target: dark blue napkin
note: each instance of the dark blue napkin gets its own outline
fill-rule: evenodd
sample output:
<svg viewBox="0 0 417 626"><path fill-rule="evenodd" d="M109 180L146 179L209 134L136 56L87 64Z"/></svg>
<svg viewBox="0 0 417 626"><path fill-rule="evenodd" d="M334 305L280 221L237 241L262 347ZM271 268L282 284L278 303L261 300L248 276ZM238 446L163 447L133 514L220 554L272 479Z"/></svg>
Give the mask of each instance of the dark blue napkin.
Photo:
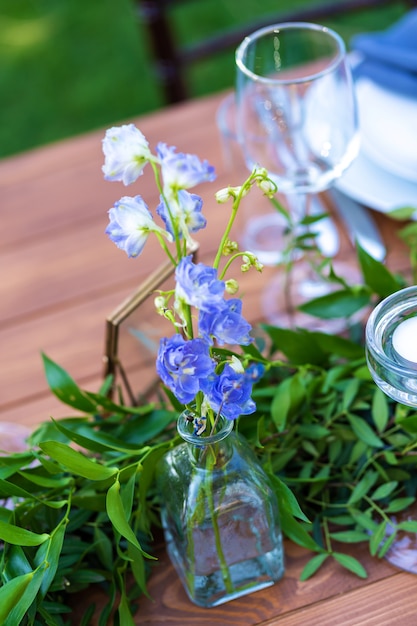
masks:
<svg viewBox="0 0 417 626"><path fill-rule="evenodd" d="M359 52L365 57L353 71L355 78L367 77L385 88L395 91L404 95L417 97L417 8L405 14L397 23L385 31L379 32L358 34L351 39L351 49Z"/></svg>

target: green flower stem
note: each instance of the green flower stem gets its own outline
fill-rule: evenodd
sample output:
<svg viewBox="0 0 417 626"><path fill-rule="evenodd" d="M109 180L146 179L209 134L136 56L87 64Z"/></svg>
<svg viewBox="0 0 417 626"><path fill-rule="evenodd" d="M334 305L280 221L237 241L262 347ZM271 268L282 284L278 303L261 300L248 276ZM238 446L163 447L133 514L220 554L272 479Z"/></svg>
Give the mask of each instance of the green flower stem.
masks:
<svg viewBox="0 0 417 626"><path fill-rule="evenodd" d="M165 238L159 232L155 231L154 231L157 238L162 248L167 255L172 264L176 267L177 266L177 262L173 256L172 255L167 245L166 244Z"/></svg>
<svg viewBox="0 0 417 626"><path fill-rule="evenodd" d="M245 256L248 253L244 251L240 251L230 257L230 258L226 263L223 269L219 275L219 279L223 279L227 271L231 265L237 258Z"/></svg>
<svg viewBox="0 0 417 626"><path fill-rule="evenodd" d="M185 318L186 328L186 332L189 339L193 339L194 335L193 329L192 318L191 309L190 305L186 305L183 309Z"/></svg>
<svg viewBox="0 0 417 626"><path fill-rule="evenodd" d="M254 172L252 172L248 179L244 182L239 191L239 192L233 201L231 214L227 225L220 242L219 246L213 265L214 269L218 269L221 257L223 253L224 247L227 241L239 208L241 200L246 191L250 186L254 178Z"/></svg>
<svg viewBox="0 0 417 626"><path fill-rule="evenodd" d="M215 509L212 487L212 465L210 468L210 457L216 457L214 450L212 454L208 456L206 470L206 477L205 486L207 499L209 506L215 541L216 550L219 562L223 580L227 593L232 593L234 589L230 574L229 567L226 561L223 550L217 516Z"/></svg>
<svg viewBox="0 0 417 626"><path fill-rule="evenodd" d="M332 548L330 534L328 525L327 518L323 517L323 530L326 549L328 553L332 553L333 549Z"/></svg>
<svg viewBox="0 0 417 626"><path fill-rule="evenodd" d="M163 187L160 180L160 173L158 169L157 164L154 160L150 160L151 165L153 170L156 184L161 196L166 204L174 232L174 237L177 253L178 260L182 258L181 243L176 223L174 219L168 202L163 190ZM169 252L166 246L163 246L169 257L174 264L177 265L177 262L174 261L172 256Z"/></svg>
<svg viewBox="0 0 417 626"><path fill-rule="evenodd" d="M365 494L363 497L364 499L378 515L380 515L383 520L388 523L392 525L392 521L382 508L379 507L375 502L375 501Z"/></svg>

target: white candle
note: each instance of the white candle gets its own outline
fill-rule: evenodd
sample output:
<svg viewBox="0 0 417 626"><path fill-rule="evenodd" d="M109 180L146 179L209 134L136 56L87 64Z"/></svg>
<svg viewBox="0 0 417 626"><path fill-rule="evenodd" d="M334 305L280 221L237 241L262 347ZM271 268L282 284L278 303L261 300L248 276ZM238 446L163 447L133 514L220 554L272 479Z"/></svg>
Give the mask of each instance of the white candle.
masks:
<svg viewBox="0 0 417 626"><path fill-rule="evenodd" d="M392 337L392 343L394 350L401 359L407 362L406 365L417 369L417 316L406 319L400 323L395 330Z"/></svg>

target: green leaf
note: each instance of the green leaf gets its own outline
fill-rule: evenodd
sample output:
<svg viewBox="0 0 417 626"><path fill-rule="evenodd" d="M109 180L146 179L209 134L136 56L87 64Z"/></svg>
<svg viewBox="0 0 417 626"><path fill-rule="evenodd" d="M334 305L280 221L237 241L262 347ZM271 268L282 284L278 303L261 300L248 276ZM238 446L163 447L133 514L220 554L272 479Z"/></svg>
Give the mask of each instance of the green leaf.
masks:
<svg viewBox="0 0 417 626"><path fill-rule="evenodd" d="M384 447L384 443L376 434L365 420L357 416L349 414L348 419L354 432L359 439L371 447L380 448Z"/></svg>
<svg viewBox="0 0 417 626"><path fill-rule="evenodd" d="M354 445L351 451L351 453L349 457L349 464L353 465L357 463L366 453L368 449L368 445L362 441L361 440L357 440Z"/></svg>
<svg viewBox="0 0 417 626"><path fill-rule="evenodd" d="M400 426L407 432L412 434L416 434L417 432L417 415L410 415L412 416L401 417L397 419L396 418L396 423Z"/></svg>
<svg viewBox="0 0 417 626"><path fill-rule="evenodd" d="M300 581L304 581L308 579L315 574L317 570L318 570L328 557L330 555L327 553L316 554L312 559L310 559L303 569L300 575Z"/></svg>
<svg viewBox="0 0 417 626"><path fill-rule="evenodd" d="M293 542L309 550L316 551L320 549L318 545L304 528L301 523L297 522L295 518L285 509L280 512L280 519L283 533Z"/></svg>
<svg viewBox="0 0 417 626"><path fill-rule="evenodd" d="M287 419L289 412L291 403L290 400L290 389L292 378L286 379L277 386L270 408L272 419L279 432L285 431Z"/></svg>
<svg viewBox="0 0 417 626"><path fill-rule="evenodd" d="M23 548L19 545L9 545L7 551L8 557L4 564L1 574L1 580L3 584L14 578L21 575L31 573L33 568L29 562Z"/></svg>
<svg viewBox="0 0 417 626"><path fill-rule="evenodd" d="M360 386L360 382L358 379L352 378L346 385L343 392L342 407L345 411L349 409L354 401L358 393Z"/></svg>
<svg viewBox="0 0 417 626"><path fill-rule="evenodd" d="M386 521L382 521L372 535L369 542L370 549L370 553L373 557L377 554L378 550L386 535L387 523Z"/></svg>
<svg viewBox="0 0 417 626"><path fill-rule="evenodd" d="M383 455L385 459L388 464L394 466L398 465L398 460L396 456L392 451L388 450L387 450L385 451L384 451Z"/></svg>
<svg viewBox="0 0 417 626"><path fill-rule="evenodd" d="M326 437L330 434L330 430L324 427L319 424L300 424L297 429L297 431L301 436L309 439L318 440Z"/></svg>
<svg viewBox="0 0 417 626"><path fill-rule="evenodd" d="M143 551L134 532L130 526L126 517L122 500L120 493L120 483L117 479L107 492L106 505L107 513L111 522L118 533L144 554L150 558L154 558Z"/></svg>
<svg viewBox="0 0 417 626"><path fill-rule="evenodd" d="M361 287L356 288L346 289L332 292L323 296L310 300L298 307L302 311L313 316L323 319L345 318L349 317L361 309L369 304L370 298L370 294L368 289Z"/></svg>
<svg viewBox="0 0 417 626"><path fill-rule="evenodd" d="M357 543L361 542L368 541L369 535L363 532L351 530L352 531L342 531L338 532L330 533L330 536L334 539L341 542L348 543Z"/></svg>
<svg viewBox="0 0 417 626"><path fill-rule="evenodd" d="M102 465L97 462L91 460L79 452L60 442L52 441L47 441L40 444L40 448L53 459L57 461L66 467L72 472L76 474L95 481L104 480L112 477L118 472L117 468L109 467Z"/></svg>
<svg viewBox="0 0 417 626"><path fill-rule="evenodd" d="M145 514L148 495L148 491L152 486L154 481L156 469L162 457L170 447L170 443L168 442L154 447L143 462L140 477L139 502L139 509L141 512L139 519L139 528L149 534L151 522L149 518L150 516Z"/></svg>
<svg viewBox="0 0 417 626"><path fill-rule="evenodd" d="M148 412L152 406L151 404L138 407L125 406L115 403L110 399L104 395L86 391L81 389L67 372L55 363L44 354L42 354L47 381L52 392L64 403L80 411L91 414L103 412L111 412L127 414L135 414L142 415Z"/></svg>
<svg viewBox="0 0 417 626"><path fill-rule="evenodd" d="M60 420L54 421L58 430L64 434L69 439L85 449L100 453L110 451L130 452L134 451L139 453L139 447L137 443L130 444L117 438L107 434L97 426L97 430L94 428L92 423L87 423L83 420L79 418L78 423L73 423L71 419L70 427L66 426L65 420Z"/></svg>
<svg viewBox="0 0 417 626"><path fill-rule="evenodd" d="M134 415L145 415L153 408L153 404L149 404L137 406L126 406L122 404L117 404L107 397L101 394L87 391L82 392L95 404L95 412L101 413L104 412L113 412L117 414Z"/></svg>
<svg viewBox="0 0 417 626"><path fill-rule="evenodd" d="M285 509L293 516L303 521L310 522L302 510L294 494L288 486L275 474L270 474L269 476L276 492L279 504L279 510L281 511Z"/></svg>
<svg viewBox="0 0 417 626"><path fill-rule="evenodd" d="M371 517L371 512L365 513L353 508L350 508L349 511L356 523L357 523L364 528L372 533L374 532L378 526L377 522Z"/></svg>
<svg viewBox="0 0 417 626"><path fill-rule="evenodd" d="M389 271L383 263L375 259L370 255L358 244L357 245L358 259L360 264L365 283L378 295L382 298L384 298L399 290L401 286L393 275Z"/></svg>
<svg viewBox="0 0 417 626"><path fill-rule="evenodd" d="M42 354L45 372L48 384L52 392L65 404L83 412L90 413L94 413L96 409L96 403L92 401L88 398L87 394L83 392L65 370L55 363L44 354Z"/></svg>
<svg viewBox="0 0 417 626"><path fill-rule="evenodd" d="M134 424L133 438L128 440L136 445L146 443L158 435L170 424L177 419L171 411L163 410L155 410L140 421L136 420Z"/></svg>
<svg viewBox="0 0 417 626"><path fill-rule="evenodd" d="M305 398L305 388L300 374L296 374L281 382L277 387L271 403L271 416L278 430L281 432L286 428L287 419L296 413Z"/></svg>
<svg viewBox="0 0 417 626"><path fill-rule="evenodd" d="M372 495L371 498L374 500L378 500L383 499L387 497L395 490L398 485L398 481L390 481L379 486Z"/></svg>
<svg viewBox="0 0 417 626"><path fill-rule="evenodd" d="M102 572L94 570L88 569L77 569L77 572L72 572L67 576L71 579L75 580L76 584L83 585L91 585L89 584L104 582L106 579Z"/></svg>
<svg viewBox="0 0 417 626"><path fill-rule="evenodd" d="M146 590L146 572L145 563L142 552L138 550L135 546L128 542L128 547L127 549L129 558L131 559L131 567L135 580L139 587L145 594L148 597L150 597Z"/></svg>
<svg viewBox="0 0 417 626"><path fill-rule="evenodd" d="M0 622L4 626L15 626L21 623L35 599L41 584L45 568L43 567L34 571L17 604L12 608L4 622Z"/></svg>
<svg viewBox="0 0 417 626"><path fill-rule="evenodd" d="M389 211L388 214L391 218L401 221L412 219L412 218L416 212L416 207L408 206L403 206L405 207L400 207L396 209Z"/></svg>
<svg viewBox="0 0 417 626"><path fill-rule="evenodd" d="M114 564L113 559L113 544L105 533L96 525L94 528L94 548L98 556L104 567L110 571L112 570Z"/></svg>
<svg viewBox="0 0 417 626"><path fill-rule="evenodd" d="M314 335L303 329L295 330L287 329L266 325L261 325L271 338L276 349L284 353L292 364L321 364L325 362L327 357L321 349Z"/></svg>
<svg viewBox="0 0 417 626"><path fill-rule="evenodd" d="M12 456L0 455L0 479L6 479L11 476L17 471L31 463L33 459L33 454L13 454Z"/></svg>
<svg viewBox="0 0 417 626"><path fill-rule="evenodd" d="M389 418L389 407L386 395L382 391L379 387L376 386L373 396L372 403L372 417L375 424L379 433L383 432L387 425Z"/></svg>
<svg viewBox="0 0 417 626"><path fill-rule="evenodd" d="M90 605L87 609L83 615L81 619L80 626L91 626L96 608L96 604L90 604Z"/></svg>
<svg viewBox="0 0 417 626"><path fill-rule="evenodd" d="M120 493L125 513L126 519L130 519L131 514L134 500L136 480L136 474L134 473L122 487L121 485Z"/></svg>
<svg viewBox="0 0 417 626"><path fill-rule="evenodd" d="M68 614L72 612L73 609L58 602L50 602L45 600L42 604L42 608L46 610L45 614L49 616L54 615ZM49 622L47 622L48 626L49 626ZM41 607L38 608L41 609ZM44 616L44 614L41 615Z"/></svg>
<svg viewBox="0 0 417 626"><path fill-rule="evenodd" d="M0 587L0 622L2 625L6 625L8 618L15 606L19 604L22 600L22 598L26 590L33 579L35 573L31 572L14 578L4 585ZM17 626L20 622L15 622L12 626Z"/></svg>
<svg viewBox="0 0 417 626"><path fill-rule="evenodd" d="M356 485L348 501L348 505L352 505L360 500L366 495L376 482L378 478L378 472L368 471L360 481Z"/></svg>
<svg viewBox="0 0 417 626"><path fill-rule="evenodd" d="M9 497L13 496L30 500L37 499L33 494L15 484L5 480L0 480L0 497Z"/></svg>
<svg viewBox="0 0 417 626"><path fill-rule="evenodd" d="M417 520L405 520L407 521L400 522L397 526L398 529L407 532L417 533Z"/></svg>
<svg viewBox="0 0 417 626"><path fill-rule="evenodd" d="M123 588L122 590L121 597L118 610L119 622L121 624L124 626L135 626L135 621L134 621L132 613L130 609L128 600L125 593Z"/></svg>
<svg viewBox="0 0 417 626"><path fill-rule="evenodd" d="M350 359L364 358L364 350L363 346L357 344L352 341L340 336L314 331L312 335L322 351L328 355L338 355Z"/></svg>
<svg viewBox="0 0 417 626"><path fill-rule="evenodd" d="M313 457L319 458L320 455L317 448L315 447L311 441L307 440L302 440L301 443L302 448L310 455Z"/></svg>
<svg viewBox="0 0 417 626"><path fill-rule="evenodd" d="M60 557L65 536L66 526L65 517L58 526L51 534L49 541L42 545L37 556L40 559L45 559L46 570L42 582L40 590L44 598L54 580L54 578L59 566ZM40 565L42 561L35 559L36 565ZM43 550L43 548L47 548L47 550ZM43 558L42 552L45 554Z"/></svg>
<svg viewBox="0 0 417 626"><path fill-rule="evenodd" d="M412 256L414 256L416 252L417 238L417 223L414 222L407 225L398 232L398 234L403 241L412 249ZM417 209L414 210L417 216Z"/></svg>
<svg viewBox="0 0 417 626"><path fill-rule="evenodd" d="M385 556L385 555L391 547L396 539L396 532L393 532L390 536L386 537L381 546L378 552L378 557L381 558Z"/></svg>
<svg viewBox="0 0 417 626"><path fill-rule="evenodd" d="M6 523L0 520L0 540L14 545L27 546L36 546L41 544L49 539L50 535L46 533L38 534L15 525Z"/></svg>
<svg viewBox="0 0 417 626"><path fill-rule="evenodd" d="M338 563L339 563L345 568L352 572L361 578L367 578L367 572L358 560L350 555L334 552L332 555Z"/></svg>
<svg viewBox="0 0 417 626"><path fill-rule="evenodd" d="M51 477L39 474L32 471L24 471L18 472L24 479L40 487L44 487L47 489L58 489L62 487L67 486L72 481L71 477L67 476L57 476Z"/></svg>
<svg viewBox="0 0 417 626"><path fill-rule="evenodd" d="M391 501L387 507L386 510L387 513L393 513L401 511L407 508L413 504L416 498L410 497L404 497L402 498L398 498Z"/></svg>

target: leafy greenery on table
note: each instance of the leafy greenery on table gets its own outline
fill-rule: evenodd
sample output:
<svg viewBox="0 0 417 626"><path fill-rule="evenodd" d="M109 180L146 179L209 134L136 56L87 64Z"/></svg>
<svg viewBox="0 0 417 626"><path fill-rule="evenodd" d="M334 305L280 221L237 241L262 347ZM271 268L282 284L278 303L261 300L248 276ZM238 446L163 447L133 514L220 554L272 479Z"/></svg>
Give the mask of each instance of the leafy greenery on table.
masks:
<svg viewBox="0 0 417 626"><path fill-rule="evenodd" d="M29 450L0 457L0 530L1 550L0 623L6 626L46 624L56 626L70 623L71 608L77 601L75 594L95 584L105 587L107 602L97 620L103 626L114 616L115 624L132 625L153 561L153 532L159 527L158 500L155 477L159 459L171 447L180 443L174 424L180 407L163 400L136 408L112 402L106 395L111 381L107 380L98 394L81 389L67 372L44 355L45 372L51 389L69 408L83 412L85 416L45 422L31 435ZM408 508L416 499L417 413L388 399L370 379L362 341L310 331L263 326L265 350L276 362L256 388L257 415L240 419L237 427L248 439L270 475L279 498L284 535L313 553L302 574L302 580L314 574L327 559L335 559L340 565L361 577L366 577L365 566L349 554L349 543L365 542L371 554L382 558L398 530L417 530L415 520L392 525L390 515ZM362 308L405 286L404 278L391 273L359 247L358 258L364 279L363 286L346 286L308 306L323 317L344 316L347 294ZM401 233L410 245L412 267L415 271L417 224L409 224ZM88 624L95 608L88 605L81 626ZM255 358L260 357L259 344L246 347ZM388 536L387 526L393 526L394 533Z"/></svg>

